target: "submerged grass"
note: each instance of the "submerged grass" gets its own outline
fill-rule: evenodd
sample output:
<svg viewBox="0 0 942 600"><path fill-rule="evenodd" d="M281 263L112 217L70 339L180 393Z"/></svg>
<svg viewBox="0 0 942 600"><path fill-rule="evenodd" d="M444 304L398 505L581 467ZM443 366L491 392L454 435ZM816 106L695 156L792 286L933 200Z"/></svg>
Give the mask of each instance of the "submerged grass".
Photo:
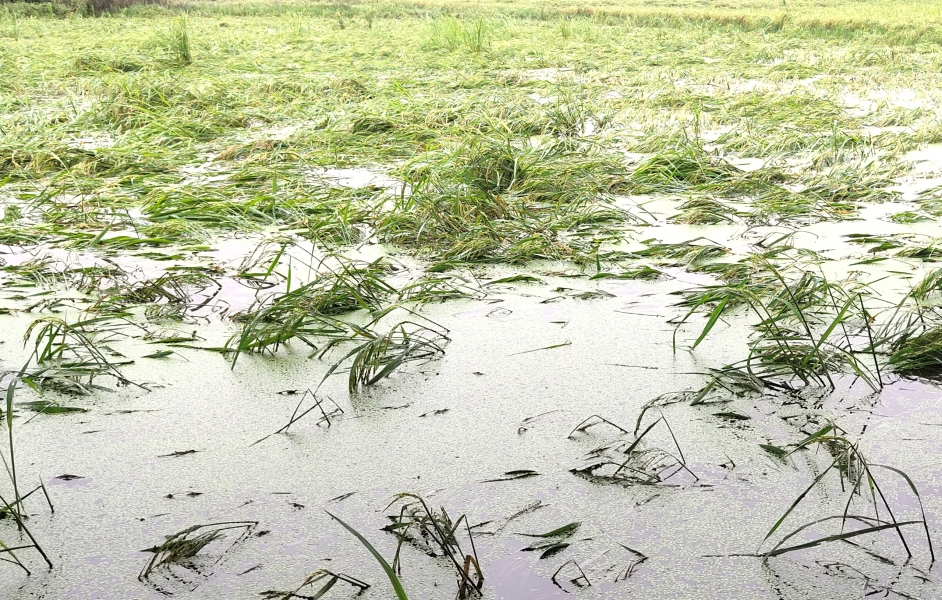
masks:
<svg viewBox="0 0 942 600"><path fill-rule="evenodd" d="M233 316L238 329L223 349L234 366L244 353L275 355L295 340L329 363L324 379L344 372L350 394L379 383L403 367L442 356L450 332L415 313L430 302L484 298L502 283L535 281L520 274L478 284L480 263L522 264L541 259L571 261L593 280L656 280L669 266L716 277L719 283L681 292L675 340L699 317L688 346L698 350L726 318L746 313L752 320L743 360L709 372L703 389L660 397L644 408L635 428L591 453L579 476L622 485L669 485L696 480L664 415L641 429L647 411L682 402L693 404L838 388L850 376L878 390L896 376L937 378L942 372L942 286L934 270L893 308L854 276L839 280L822 275L826 257L793 247L787 233L775 242L744 236L756 254L738 257L730 239L712 240L708 227L726 224L796 230L815 223L854 219L869 205L903 199L894 188L912 166L904 153L942 139L930 107L939 100L939 12L923 0L878 1L848 9L846 3L797 1L775 7L752 0L733 6L623 2L607 5L491 1L473 7L433 0L420 6L385 0L371 3L265 4L189 2L185 7L130 7L116 18L57 20L70 3L8 4L0 18L0 243L14 255L33 251L35 258L3 264L3 290L38 316L25 333L32 358L17 380L40 391L90 394L104 377L126 386L122 358L108 348L134 323L189 323L210 308L229 277L257 293L255 304ZM760 555L766 558L871 533L895 532L909 553L908 529L927 520L898 521L873 472L898 474L918 498L915 484L899 470L866 462L857 444L833 425L798 444L762 445L774 458L822 447L833 459L768 533L771 541L798 506L836 472L851 497L843 513L797 527ZM405 494L390 531L453 564L460 598L480 594L483 578L466 517L454 520L416 496ZM141 578L184 567L238 523L190 527L155 548ZM942 259L937 242L929 237L867 234L851 238L876 259L931 262ZM350 259L378 242L432 264L426 273L403 284L389 261ZM255 232L267 240L233 267L204 254L226 237ZM641 231L659 222L640 194L678 200L670 225L703 228L679 238ZM929 189L890 220L906 226L942 216L939 189ZM312 278L299 283L289 253L304 240L311 242ZM145 276L117 268L115 258L165 260L165 273ZM532 547L548 558L567 544L575 528L544 533ZM338 519L381 563L398 599L407 597L394 569L360 534ZM286 598L317 582L319 597L347 576L319 570ZM330 424L321 396L304 395L288 426L315 409ZM95 257L95 266L68 265L44 254L47 249ZM192 343L196 333L144 331L146 341ZM840 520L842 531L797 544L798 536ZM9 474L16 480L12 441L12 383L5 415L11 436ZM23 517L22 498L14 480L15 498L6 508ZM89 309L77 317L56 315L67 304ZM748 421L730 408L710 418ZM875 517L849 508L867 499ZM457 543L464 525L471 551ZM79 291L83 298L63 298L62 289ZM911 90L915 107L899 103Z"/></svg>
<svg viewBox="0 0 942 600"><path fill-rule="evenodd" d="M424 498L414 493L402 493L397 495L391 506L398 505L399 513L388 516L391 523L382 529L396 536L398 543L397 549L392 565L392 570L401 571L401 551L403 544L408 543L417 547L424 553L434 558L444 557L456 571L458 582L457 598L481 597L484 578L474 543L471 527L465 514L454 520L443 507L437 511L430 507ZM462 548L461 538L465 538L471 551Z"/></svg>
<svg viewBox="0 0 942 600"><path fill-rule="evenodd" d="M33 341L33 351L29 361L36 366L22 374L22 380L33 388L48 388L71 394L90 394L96 387L95 380L101 377L111 377L120 386L131 385L118 368L131 362L110 360L104 351L105 344L121 335L126 325L109 316L101 316L82 319L71 323L56 317L42 317L31 323L24 336L25 342Z"/></svg>
<svg viewBox="0 0 942 600"><path fill-rule="evenodd" d="M829 543L885 531L895 532L909 559L912 555L910 544L902 528L913 525L921 525L925 532L926 544L933 562L935 558L934 549L921 497L915 485L908 475L896 468L868 462L858 448L858 444L848 439L845 432L830 424L798 443L791 453L816 445L824 446L833 459L829 467L819 474L788 508L767 533L763 542L768 541L780 528L789 516L813 489L820 485L829 473L836 472L841 481L841 488L847 491L848 496L843 514L821 518L801 526L785 535L761 556L772 557ZM881 471L892 473L902 478L916 498L921 516L919 520L899 521L883 490L880 481L874 474ZM839 532L799 543L790 542L793 538L822 524L839 520L841 527ZM868 503L872 507L874 515L853 514L855 501ZM851 523L862 527L855 529L847 528Z"/></svg>
<svg viewBox="0 0 942 600"><path fill-rule="evenodd" d="M617 209L610 202L611 194L624 184L625 172L616 159L561 141L533 141L497 133L493 136L473 136L453 148L433 152L409 162L402 175L410 193L396 198L394 206L380 217L377 231L382 238L395 244L412 248L432 259L469 262L494 261L517 263L536 258L568 258L583 250L578 239L566 236L577 233L582 226L638 222L632 216Z"/></svg>
<svg viewBox="0 0 942 600"><path fill-rule="evenodd" d="M200 573L200 566L193 561L201 551L224 538L232 532L239 532L235 539L229 542L229 548L248 537L259 523L254 521L236 521L195 525L168 536L164 542L145 550L153 555L140 572L138 579L156 586L159 591L168 595L172 594L164 589L155 576L159 574L172 582L180 578L172 572L174 567Z"/></svg>
<svg viewBox="0 0 942 600"><path fill-rule="evenodd" d="M379 312L389 297L396 293L395 289L381 277L389 271L389 264L382 260L360 265L342 258L336 266L323 263L324 272L311 282L262 302L235 318L244 323L241 332L229 340L227 346L233 354L233 367L242 352L274 352L291 339L297 339L308 345L314 351L318 351L317 338L337 339L347 334L344 323L336 319L337 316L359 310Z"/></svg>
<svg viewBox="0 0 942 600"><path fill-rule="evenodd" d="M688 313L677 321L678 326L700 311L709 318L691 347L696 348L710 333L726 311L745 306L760 320L753 326L755 333L749 345L748 358L728 368L741 370L769 386L788 385L791 378L805 385L833 386L837 374L846 371L860 378L877 392L882 386L879 367L871 345L871 356L867 357L867 340L874 338L861 291L852 284L848 286L830 283L821 275L812 271L782 270L761 257L754 264L758 271L737 282L696 289L685 293L680 305L689 307Z"/></svg>

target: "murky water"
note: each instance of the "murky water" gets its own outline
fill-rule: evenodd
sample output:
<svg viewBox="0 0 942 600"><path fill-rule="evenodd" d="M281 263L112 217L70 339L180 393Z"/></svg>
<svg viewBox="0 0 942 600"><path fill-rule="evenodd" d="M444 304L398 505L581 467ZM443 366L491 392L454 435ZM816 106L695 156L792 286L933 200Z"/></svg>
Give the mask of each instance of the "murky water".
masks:
<svg viewBox="0 0 942 600"><path fill-rule="evenodd" d="M394 493L415 492L482 527L474 542L485 574L485 597L508 599L580 597L749 598L856 598L887 589L925 599L942 593L923 545L916 545L910 562L893 536L860 537L860 546L833 544L764 561L753 556L767 531L809 481L803 457L779 461L756 446L784 435L783 410L774 398L743 408L753 419L718 428L710 416L720 408L679 405L662 408L696 478L679 478L656 485L602 485L571 474L590 450L619 438L618 430L601 424L567 438L575 426L594 413L630 429L645 402L663 393L699 387L703 370L737 359L746 324L733 319L694 353L672 349L674 291L711 280L705 276L670 269L671 279L655 282L598 282L546 275L567 266L540 263L527 269L546 283L504 286L482 299L425 306L421 314L448 328L451 341L443 359L400 372L370 392L349 397L343 377L330 378L321 391L345 411L328 426L310 415L285 433L251 444L287 423L302 391L316 386L331 361L309 360L300 345L274 358L243 356L235 368L217 354L181 349L167 360L140 359L155 348L138 338L112 344L113 349L137 361L124 374L149 386L149 393L131 387L68 401L88 412L33 417L21 410L15 429L19 475L28 483L44 480L56 508L54 515L39 501L30 504L30 527L56 566L48 572L30 551L20 551L34 573L29 579L13 568L0 570L4 598L161 598L165 592L202 598L258 598L261 591L294 589L312 571L325 568L372 583L364 598L390 598L383 574L362 547L325 514L326 509L353 524L388 556L393 555L395 539L380 530ZM938 535L942 504L937 387L916 381L899 381L874 398L861 385L849 386L815 409L857 436L869 457L907 471L921 491L934 537ZM200 572L186 570L145 583L136 577L151 555L141 551L193 524L258 520L252 535L230 548L224 543L209 547ZM933 226L891 224L868 212L865 222L824 223L801 228L799 245L826 253L840 269L863 252L841 236L852 231L931 233ZM411 597L435 599L454 596L454 576L447 564L405 547L402 576ZM583 523L562 553L541 561L521 534L544 532L575 521ZM5 317L4 365L13 369L27 357L16 341L31 315ZM259 238L220 240L204 260L233 264L254 250ZM736 225L710 228L710 236L738 252L758 233ZM227 279L215 301L237 310L253 302L256 292ZM835 512L843 496L820 496L793 516L797 524ZM664 223L642 233L666 241L690 240L700 228ZM212 318L198 329L205 346L220 346L236 328ZM917 505L904 482L892 481L885 490L901 511L912 513ZM556 291L560 288L608 291L608 298L584 301ZM540 473L525 480L485 482L520 468ZM652 215L670 216L670 201L645 205ZM544 506L508 522L508 518L538 501ZM493 268L480 279L508 274ZM867 265L875 280L883 265ZM18 401L35 399L27 390Z"/></svg>

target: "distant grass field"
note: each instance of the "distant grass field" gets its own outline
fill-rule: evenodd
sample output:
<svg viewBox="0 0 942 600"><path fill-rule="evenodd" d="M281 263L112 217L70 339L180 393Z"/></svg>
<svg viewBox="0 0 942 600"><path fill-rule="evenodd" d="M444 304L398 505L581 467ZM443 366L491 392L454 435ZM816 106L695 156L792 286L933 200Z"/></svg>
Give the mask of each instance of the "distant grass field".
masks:
<svg viewBox="0 0 942 600"><path fill-rule="evenodd" d="M612 209L612 198L628 193L694 195L674 221L700 225L743 218L754 224L855 218L860 202L892 199L887 187L908 170L903 155L942 138L938 8L918 2L701 4L693 3L407 3L381 1L366 3L195 3L169 7L149 5L84 18L80 9L60 17L40 16L43 11L66 11L65 4L0 4L0 169L5 193L22 200L7 210L0 241L48 243L73 247L204 249L213 232L279 227L328 244L350 243L358 226L422 258L458 263L563 258L584 265L619 256L606 250L625 225L641 225L644 216ZM327 185L312 175L317 169L363 167L403 183L412 193L381 209L374 190ZM745 178L724 167L723 157L762 162ZM920 213L909 211L898 219L935 219L939 208L927 199ZM715 201L752 196L744 212Z"/></svg>
<svg viewBox="0 0 942 600"><path fill-rule="evenodd" d="M862 201L892 198L885 188L908 168L900 161L905 152L942 140L938 110L942 57L928 5L909 2L817 5L757 3L734 7L620 2L595 5L518 3L373 3L307 4L200 3L176 7L139 6L94 18L26 16L54 5L5 4L0 15L0 169L6 192L29 202L8 211L0 240L46 242L73 247L204 247L212 232L278 226L327 243L350 242L357 225L421 257L450 262L523 262L535 258L563 258L593 264L623 226L644 221L611 208L612 197L628 193L710 195L687 205L675 221L695 224L730 220L735 215L714 200L754 195L744 218L755 223L854 218ZM392 177L412 191L389 209L378 210L374 192L312 180L312 168L365 167ZM713 164L724 155L763 162L746 180ZM624 163L625 152L652 160L638 169ZM938 209L930 202L915 219L934 217ZM133 228L135 236L112 236Z"/></svg>

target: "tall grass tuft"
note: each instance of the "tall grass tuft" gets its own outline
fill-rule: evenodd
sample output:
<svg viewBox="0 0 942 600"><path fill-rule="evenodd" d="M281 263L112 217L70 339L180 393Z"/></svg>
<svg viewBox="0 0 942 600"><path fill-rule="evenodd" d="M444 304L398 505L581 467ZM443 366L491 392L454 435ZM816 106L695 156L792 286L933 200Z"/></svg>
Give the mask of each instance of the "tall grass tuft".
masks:
<svg viewBox="0 0 942 600"><path fill-rule="evenodd" d="M432 47L453 51L464 48L473 53L479 53L485 50L489 43L489 31L486 22L480 18L470 22L464 22L452 17L436 19L431 26L429 43Z"/></svg>
<svg viewBox="0 0 942 600"><path fill-rule="evenodd" d="M185 15L177 19L172 24L168 39L168 48L172 61L178 65L183 66L191 64L193 61L188 30L188 22Z"/></svg>

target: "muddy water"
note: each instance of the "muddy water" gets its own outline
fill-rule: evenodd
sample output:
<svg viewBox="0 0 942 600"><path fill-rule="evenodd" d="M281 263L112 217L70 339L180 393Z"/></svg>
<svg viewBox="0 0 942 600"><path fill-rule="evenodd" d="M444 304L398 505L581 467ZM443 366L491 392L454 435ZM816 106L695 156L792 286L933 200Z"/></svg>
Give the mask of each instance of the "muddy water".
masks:
<svg viewBox="0 0 942 600"><path fill-rule="evenodd" d="M149 555L140 552L171 533L197 523L253 519L269 534L244 540L199 576L188 574L184 582L157 579L163 589L202 598L255 598L263 590L292 588L318 567L343 572L375 584L363 597L390 598L382 574L357 543L326 516L324 508L347 519L391 556L394 540L377 529L384 524L383 509L395 492L421 492L432 502L469 515L473 523L502 520L538 500L546 507L513 521L495 535L477 537L489 598L561 598L567 595L548 580L564 561L576 559L593 585L579 592L582 597L779 598L860 598L863 575L830 573L834 561L846 561L873 582L893 583L919 598L938 594L933 572L925 583L916 569L929 566L921 554L910 568L892 567L848 547L830 546L797 559L707 556L754 552L765 532L808 481L798 465L784 465L757 451L754 428L770 434L780 429L773 414L742 430L719 430L706 411L677 406L664 410L699 482L627 488L594 484L568 473L588 451L618 434L603 425L566 439L573 426L594 412L629 427L645 401L661 393L697 386L700 377L686 374L736 358L730 346L744 331L735 325L695 355L670 349L671 327L664 323L669 291L683 286L678 282L605 284L614 297L590 302L573 299L544 304L558 285L588 287L563 279L497 296L502 302L456 302L427 308L426 314L451 330L446 358L395 377L373 392L349 399L338 377L323 390L346 411L327 428L311 418L255 446L250 444L286 423L298 398L277 393L316 385L326 366L297 353L272 359L244 356L234 370L219 356L181 350L182 357L160 362L140 360L125 374L152 387L147 395L129 389L73 401L88 413L37 417L16 427L20 474L46 481L56 507L54 516L36 502L31 527L57 566L49 573L30 557L35 574L27 579L12 569L2 571L5 598L160 598L161 593L135 579ZM939 415L927 401L938 396L934 387L902 381L861 414L832 406L833 415L870 425L861 441L872 455L909 472L923 492L930 514L940 514L937 426ZM407 548L404 557L404 580L412 598L451 597L453 578L446 565ZM569 549L546 561L519 550L529 542L517 533L540 533L574 521L583 522ZM542 475L521 481L480 483L514 469L534 469ZM635 558L623 545L649 556L625 582L614 579ZM221 323L199 331L211 346L223 341L230 331ZM900 549L881 537L866 546L901 561ZM114 347L129 356L141 356L154 348L134 341ZM565 342L568 346L533 352L526 351ZM190 449L198 452L178 457L163 456Z"/></svg>
<svg viewBox="0 0 942 600"><path fill-rule="evenodd" d="M150 392L129 386L65 401L88 412L35 416L21 407L14 430L21 486L45 482L56 512L33 499L29 526L56 566L49 572L30 550L18 552L34 572L28 578L11 566L0 569L0 598L58 598L257 598L265 590L291 590L318 568L341 572L373 584L363 598L391 598L384 575L360 545L324 512L328 510L349 521L390 557L396 541L381 530L394 494L413 491L478 525L475 544L485 575L485 597L505 599L584 598L854 598L893 591L919 598L939 598L942 587L915 532L911 561L891 534L857 538L860 547L835 543L765 561L752 556L772 525L810 481L810 460L799 455L782 462L757 446L795 437L785 418L805 412L840 422L871 460L907 471L922 494L934 538L942 512L938 388L926 382L897 381L876 396L858 382L847 381L828 399L798 399L790 409L778 397L702 408L679 403L662 409L692 472L658 485L606 486L569 473L584 464L586 453L622 435L605 424L569 435L582 420L596 413L630 430L643 405L657 395L702 386L704 370L742 358L748 320L732 318L694 352L687 351L699 325L681 329L676 353L669 319L682 314L671 293L712 279L672 268L663 282L597 282L554 275L573 266L536 263L526 270L545 283L493 286L486 298L425 306L420 313L447 328L451 341L442 360L406 368L369 392L350 396L342 376L330 378L320 391L345 411L328 425L311 414L284 433L255 442L286 424L305 389L316 387L332 361L310 360L300 344L274 357L242 356L235 368L218 354L184 348L165 360L140 358L156 349L139 338L111 343L112 349L137 361L123 372ZM910 204L866 206L861 221L809 225L795 232L795 244L832 259L821 266L830 277L862 269L875 284L889 303L910 285L898 273L908 269L916 279L926 266L896 259L859 267L867 248L847 242L848 233L937 236L937 224L892 224L882 218ZM225 521L258 521L251 535L233 546L221 542L207 547L198 571L181 569L140 582L137 576L163 537L193 525ZM751 242L784 228L696 227L667 224L676 202L638 197L619 200L622 206L642 205L654 226L629 232L628 248L647 238L677 243L703 235L741 255ZM403 550L403 580L411 598L453 598L455 585L449 565L408 547ZM264 234L221 240L199 260L233 269L266 238ZM563 552L546 559L522 550L533 540L519 534L545 532L573 522L582 524ZM28 358L18 341L33 315L16 314L3 317L3 367L15 369ZM791 526L842 512L844 497L835 483L790 516ZM206 347L221 346L236 329L210 308L195 328ZM884 490L903 520L918 516L917 503L905 483L887 476ZM215 301L231 312L250 306L256 292L226 278ZM315 275L318 256L314 248L292 248L293 274L301 282ZM540 473L523 480L487 482L519 468ZM384 253L379 245L364 244L353 254L367 261ZM752 419L729 423L713 416L719 410L734 410ZM96 256L67 254L55 258L87 266ZM674 443L665 431L653 430L651 441L664 448ZM611 296L589 301L572 297L580 291L605 291ZM491 268L475 274L481 282L513 272ZM399 279L418 276L418 264L405 260ZM160 267L127 257L147 277ZM22 543L12 528L5 528L4 543ZM590 587L571 583L580 574L569 560L577 563ZM30 390L19 390L17 402L37 399ZM338 584L328 597L352 596ZM326 172L322 176L342 180L352 173ZM507 521L538 502L539 508Z"/></svg>

